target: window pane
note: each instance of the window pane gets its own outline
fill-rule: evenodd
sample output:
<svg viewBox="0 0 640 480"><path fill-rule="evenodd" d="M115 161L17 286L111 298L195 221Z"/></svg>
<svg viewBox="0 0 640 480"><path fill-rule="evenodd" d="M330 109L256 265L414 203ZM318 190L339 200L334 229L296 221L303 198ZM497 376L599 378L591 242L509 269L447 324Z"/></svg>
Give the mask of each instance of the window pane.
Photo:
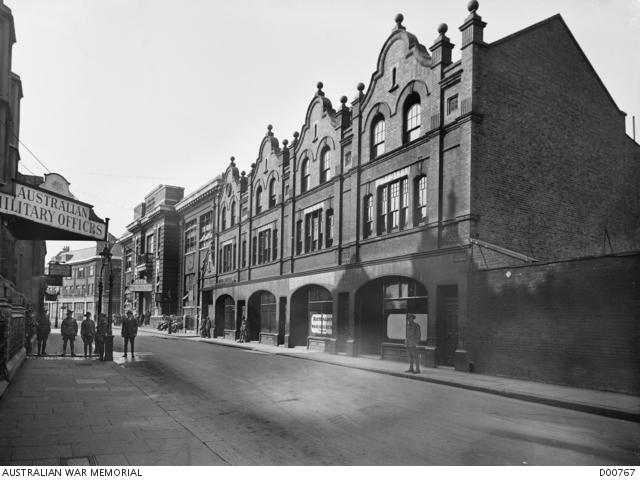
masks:
<svg viewBox="0 0 640 480"><path fill-rule="evenodd" d="M407 112L406 124L407 126L407 140L410 141L414 140L419 137L420 128L421 104L416 103L411 106Z"/></svg>

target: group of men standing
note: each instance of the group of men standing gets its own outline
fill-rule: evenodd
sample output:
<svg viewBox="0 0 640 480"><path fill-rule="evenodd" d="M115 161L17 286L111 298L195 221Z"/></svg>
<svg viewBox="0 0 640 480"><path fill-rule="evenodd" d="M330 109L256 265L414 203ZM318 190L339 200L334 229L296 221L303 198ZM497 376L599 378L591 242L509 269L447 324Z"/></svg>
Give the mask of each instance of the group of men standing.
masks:
<svg viewBox="0 0 640 480"><path fill-rule="evenodd" d="M86 312L80 326L80 335L83 341L85 358L93 356L93 345L95 341L95 353L99 356L100 360L104 360L104 341L108 331L107 315L103 313L98 314L97 326L92 317L92 313ZM69 344L71 357L75 357L75 339L78 333L78 323L74 317L72 311L68 310L66 316L62 321L60 329L63 342L62 356L66 356L67 346ZM134 354L134 339L137 334L138 324L131 311L128 311L126 317L123 322L121 334L124 339L124 356L127 357L128 344L130 344L132 358ZM48 337L51 331L51 322L48 315L44 315L40 319L37 326L37 356L47 355L46 348Z"/></svg>

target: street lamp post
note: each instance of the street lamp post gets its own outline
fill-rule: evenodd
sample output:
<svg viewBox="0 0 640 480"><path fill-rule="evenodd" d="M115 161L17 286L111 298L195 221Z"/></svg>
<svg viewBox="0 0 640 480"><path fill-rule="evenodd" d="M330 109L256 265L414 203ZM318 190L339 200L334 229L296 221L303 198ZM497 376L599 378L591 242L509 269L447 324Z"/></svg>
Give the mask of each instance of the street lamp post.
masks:
<svg viewBox="0 0 640 480"><path fill-rule="evenodd" d="M108 267L108 295L107 314L108 318L107 329L107 333L104 340L104 361L113 361L113 345L112 322L112 301L113 281L112 258L111 247L107 241L100 255L102 257L99 288L98 312L101 313L102 307L103 274L105 267Z"/></svg>

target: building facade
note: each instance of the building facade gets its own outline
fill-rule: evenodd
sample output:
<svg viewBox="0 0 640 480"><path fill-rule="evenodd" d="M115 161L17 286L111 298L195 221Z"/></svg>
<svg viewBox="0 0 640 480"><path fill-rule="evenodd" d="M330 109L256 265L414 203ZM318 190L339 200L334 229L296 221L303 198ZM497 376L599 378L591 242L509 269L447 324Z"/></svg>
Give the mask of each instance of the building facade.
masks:
<svg viewBox="0 0 640 480"><path fill-rule="evenodd" d="M34 339L31 319L38 319L44 315L46 240L106 240L107 223L96 216L91 205L79 201L69 190L69 184L64 177L56 173L47 173L43 177L23 174L18 170L20 159L19 145L20 115L20 104L23 94L21 78L12 71L12 48L16 40L13 16L10 9L0 0L0 390L5 386L5 378L10 380L25 357L26 348Z"/></svg>
<svg viewBox="0 0 640 480"><path fill-rule="evenodd" d="M123 310L131 310L137 315L158 316L176 314L178 309L178 281L180 269L179 240L179 220L175 205L183 199L184 191L182 187L160 185L145 196L144 202L134 208L134 221L127 226L127 232L117 241L122 249L123 258L122 281L123 286L121 304Z"/></svg>
<svg viewBox="0 0 640 480"><path fill-rule="evenodd" d="M0 217L0 388L2 388L6 372L13 370L8 366L15 364L25 345L25 321L30 317L37 318L44 314L43 296L44 292L44 261L46 253L45 241L24 239L16 232L14 218L1 212ZM22 174L17 170L20 159L19 146L20 104L22 96L22 84L19 76L12 72L12 48L16 40L13 17L10 9L0 0L0 192L11 195L14 191L14 182L18 180L27 184L39 184L43 179Z"/></svg>
<svg viewBox="0 0 640 480"><path fill-rule="evenodd" d="M96 246L75 250L66 247L56 255L52 257L50 261L71 266L71 277L62 277L62 286L48 287L49 291L55 290L57 294L55 300L46 300L46 307L53 324L57 326L65 317L68 311L72 312L77 321L82 321L84 313L90 312L94 317L98 312L100 300L100 282L102 278L102 290L101 311L106 314L108 310L109 287L109 273L113 275L113 284L111 292L112 314L119 314L121 310L120 306L121 296L121 275L122 255L120 246L116 243L111 250L111 266L103 265L103 258L100 254L105 246L105 242L96 242ZM115 237L110 235L110 243L115 244Z"/></svg>
<svg viewBox="0 0 640 480"><path fill-rule="evenodd" d="M217 228L214 221L217 201L222 178L217 177L212 180L179 202L176 207L180 220L179 238L180 266L180 277L179 294L180 302L178 313L185 317L185 328L198 330L201 318L214 318L212 308L213 303L211 290L202 291L202 282L207 271L212 271L215 256L213 249Z"/></svg>
<svg viewBox="0 0 640 480"><path fill-rule="evenodd" d="M224 173L214 210L216 228L213 266L203 271L201 309L206 312L212 299L216 334L235 339L243 318L248 322L250 340L288 346L300 346L348 355L373 354L396 359L404 356L405 313L412 312L422 328L421 348L426 366L450 366L468 372L484 354L471 337L476 299L469 294L473 271L634 250L640 248L640 146L625 134L624 113L618 108L559 14L490 44L483 40L484 23L473 1L462 24L460 47L455 51L443 23L430 49L404 28L402 14L383 46L367 89L360 83L353 101L342 97L338 108L324 95L322 82L309 104L301 131L294 133L292 142L279 141L270 125L260 144L257 158L247 175L239 175L234 160Z"/></svg>

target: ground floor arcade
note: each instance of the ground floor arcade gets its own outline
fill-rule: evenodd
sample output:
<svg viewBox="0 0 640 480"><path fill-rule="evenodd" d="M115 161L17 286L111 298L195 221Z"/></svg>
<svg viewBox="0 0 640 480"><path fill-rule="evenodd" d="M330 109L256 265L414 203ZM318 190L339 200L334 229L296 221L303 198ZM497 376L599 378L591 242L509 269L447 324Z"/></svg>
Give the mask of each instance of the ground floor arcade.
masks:
<svg viewBox="0 0 640 480"><path fill-rule="evenodd" d="M213 335L237 340L242 324L246 318L247 340L289 347L301 347L333 353L351 355L373 355L400 360L405 358L405 313L413 313L421 327L421 358L426 366L448 365L467 370L464 352L464 328L467 311L465 299L468 263L457 253L428 256L302 275L294 275L244 283L205 285L202 308L212 321Z"/></svg>

